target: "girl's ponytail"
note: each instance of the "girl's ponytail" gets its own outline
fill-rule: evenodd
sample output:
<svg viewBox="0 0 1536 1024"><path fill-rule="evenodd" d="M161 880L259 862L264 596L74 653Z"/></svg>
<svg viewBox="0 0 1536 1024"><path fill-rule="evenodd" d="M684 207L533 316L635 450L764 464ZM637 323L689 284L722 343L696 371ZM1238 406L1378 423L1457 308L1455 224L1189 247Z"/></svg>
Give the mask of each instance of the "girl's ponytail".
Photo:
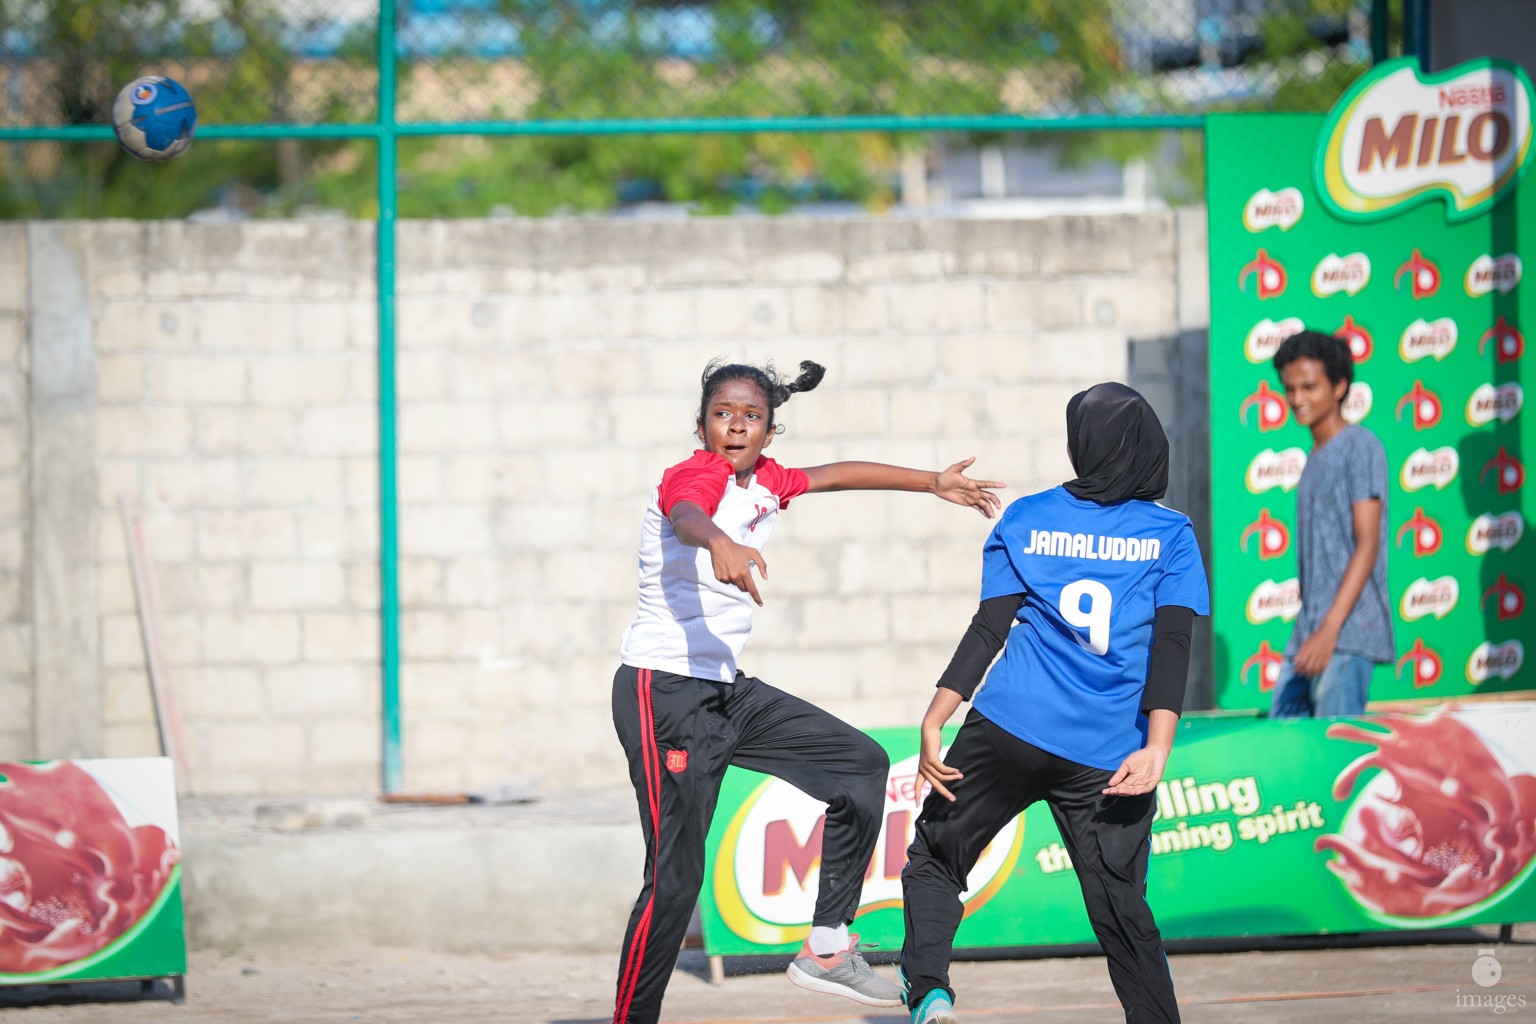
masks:
<svg viewBox="0 0 1536 1024"><path fill-rule="evenodd" d="M794 381L781 386L784 393L780 403L787 400L791 394L813 390L821 383L826 371L825 367L813 361L805 360L799 364L801 373Z"/></svg>

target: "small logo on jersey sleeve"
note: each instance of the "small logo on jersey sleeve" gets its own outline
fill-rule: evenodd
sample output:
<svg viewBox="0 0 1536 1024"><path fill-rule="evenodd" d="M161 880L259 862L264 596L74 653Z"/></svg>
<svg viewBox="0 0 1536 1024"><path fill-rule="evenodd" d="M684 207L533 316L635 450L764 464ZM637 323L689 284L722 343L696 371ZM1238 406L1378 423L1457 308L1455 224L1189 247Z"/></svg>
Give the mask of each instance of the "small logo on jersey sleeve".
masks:
<svg viewBox="0 0 1536 1024"><path fill-rule="evenodd" d="M673 773L681 773L686 770L689 756L687 750L669 750L666 755L666 768Z"/></svg>

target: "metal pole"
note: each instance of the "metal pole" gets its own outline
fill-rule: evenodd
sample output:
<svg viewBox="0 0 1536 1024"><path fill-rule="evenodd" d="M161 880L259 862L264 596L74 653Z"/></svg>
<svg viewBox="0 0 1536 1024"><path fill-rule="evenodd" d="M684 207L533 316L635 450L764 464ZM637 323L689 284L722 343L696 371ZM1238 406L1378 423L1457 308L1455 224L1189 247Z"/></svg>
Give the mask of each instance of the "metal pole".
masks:
<svg viewBox="0 0 1536 1024"><path fill-rule="evenodd" d="M1430 16L1430 0L1403 0L1403 11L1404 55L1417 57L1420 69L1426 71L1430 68L1430 43L1429 38Z"/></svg>
<svg viewBox="0 0 1536 1024"><path fill-rule="evenodd" d="M1374 64L1379 64L1389 59L1389 43L1390 5L1389 0L1372 0L1370 32L1372 59Z"/></svg>
<svg viewBox="0 0 1536 1024"><path fill-rule="evenodd" d="M376 229L378 329L379 542L381 666L382 786L386 794L398 791L401 785L401 730L399 696L399 640L398 539L395 360L395 231L397 214L396 33L395 0L380 0L378 36L377 182L378 210Z"/></svg>

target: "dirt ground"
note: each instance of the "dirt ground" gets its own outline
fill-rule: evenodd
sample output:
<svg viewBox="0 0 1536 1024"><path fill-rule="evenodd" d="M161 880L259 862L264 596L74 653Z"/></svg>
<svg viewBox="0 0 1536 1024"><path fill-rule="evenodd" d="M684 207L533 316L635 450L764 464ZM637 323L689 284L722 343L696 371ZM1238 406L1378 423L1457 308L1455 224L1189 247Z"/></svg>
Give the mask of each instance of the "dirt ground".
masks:
<svg viewBox="0 0 1536 1024"><path fill-rule="evenodd" d="M169 1003L163 982L146 998L138 983L0 991L0 1016L9 1024L242 1024L273 1022L392 1024L445 1021L479 1024L606 1024L612 1016L613 956L579 954L493 956L412 950L267 951L251 954L195 953L191 959L184 1006ZM1272 942L1271 948L1234 950L1186 945L1170 957L1186 1021L1196 1024L1314 1024L1458 1020L1536 1020L1536 925L1521 925L1506 944L1493 928L1437 933L1432 944L1360 944L1323 948L1314 941ZM1089 956L971 961L954 965L961 1019L968 1024L1081 1024L1122 1020L1100 957ZM669 989L663 1020L683 1024L905 1024L907 1015L800 991L782 977L783 958L731 959L723 985L710 985L708 960L696 951L685 951ZM1472 979L1472 963L1488 948L1502 969L1499 984L1484 989Z"/></svg>

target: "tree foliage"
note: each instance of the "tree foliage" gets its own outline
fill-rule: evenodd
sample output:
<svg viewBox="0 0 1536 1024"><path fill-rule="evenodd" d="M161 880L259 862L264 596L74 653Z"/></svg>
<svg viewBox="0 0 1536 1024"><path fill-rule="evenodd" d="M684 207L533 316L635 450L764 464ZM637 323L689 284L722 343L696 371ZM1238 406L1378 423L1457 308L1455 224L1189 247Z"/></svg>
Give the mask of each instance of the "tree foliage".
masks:
<svg viewBox="0 0 1536 1024"><path fill-rule="evenodd" d="M581 121L1020 114L1045 117L1123 111L1197 109L1124 57L1124 0L673 0L401 0L399 98L403 119ZM342 22L322 0L304 17L292 0L0 0L0 54L10 74L29 82L27 107L0 117L7 124L106 124L115 89L139 73L170 73L194 92L202 124L369 122L375 115L374 25ZM927 137L888 133L595 133L501 138L409 138L400 143L401 214L409 217L604 211L644 198L689 204L706 213L749 205L774 213L815 198L836 198L878 209L894 201L901 153L928 145ZM286 216L320 207L359 217L376 209L372 142L197 142L189 153L165 165L141 165L109 145L40 143L0 145L0 217L175 217L219 205L248 214ZM1279 0L1263 25L1264 59L1278 65L1318 49L1308 17L1349 14L1359 0ZM1283 109L1323 109L1363 64L1327 59L1320 75L1292 74L1267 101ZM1160 144L1147 135L1079 135L1066 148L1078 158L1146 156Z"/></svg>

